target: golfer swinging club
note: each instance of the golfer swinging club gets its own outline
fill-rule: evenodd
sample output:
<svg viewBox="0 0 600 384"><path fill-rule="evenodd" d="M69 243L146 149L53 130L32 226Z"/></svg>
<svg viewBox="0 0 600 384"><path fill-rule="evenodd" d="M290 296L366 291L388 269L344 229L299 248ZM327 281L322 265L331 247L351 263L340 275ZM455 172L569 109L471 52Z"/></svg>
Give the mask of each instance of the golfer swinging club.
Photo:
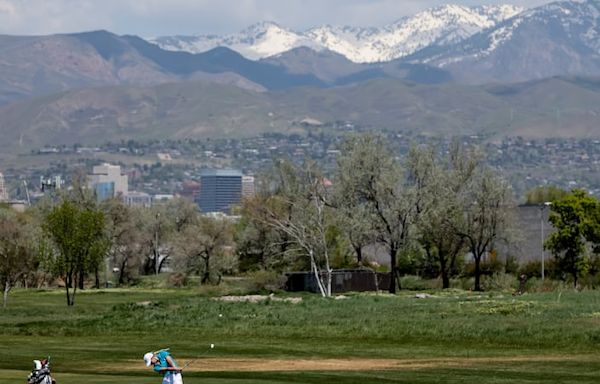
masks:
<svg viewBox="0 0 600 384"><path fill-rule="evenodd" d="M183 384L183 381L181 373L182 369L177 364L166 348L155 352L148 352L143 357L147 367L148 366L152 365L155 372L163 374L163 384Z"/></svg>

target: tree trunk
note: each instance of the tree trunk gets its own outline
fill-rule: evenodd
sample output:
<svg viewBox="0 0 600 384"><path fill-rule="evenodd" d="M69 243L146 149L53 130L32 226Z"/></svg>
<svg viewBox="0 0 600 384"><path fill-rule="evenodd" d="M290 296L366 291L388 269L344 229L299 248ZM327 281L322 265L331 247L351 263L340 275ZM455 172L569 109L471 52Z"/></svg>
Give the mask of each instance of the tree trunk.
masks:
<svg viewBox="0 0 600 384"><path fill-rule="evenodd" d="M362 246L360 245L355 245L354 248L356 254L357 260L357 264L360 266L362 266L363 259L362 254Z"/></svg>
<svg viewBox="0 0 600 384"><path fill-rule="evenodd" d="M442 279L442 288L444 289L448 289L449 287L449 269L447 263L447 259L441 247L438 247L438 258L440 265L440 271Z"/></svg>
<svg viewBox="0 0 600 384"><path fill-rule="evenodd" d="M7 304L8 296L8 294L11 288L11 285L9 279L7 278L4 285L3 302L3 308L6 308Z"/></svg>
<svg viewBox="0 0 600 384"><path fill-rule="evenodd" d="M202 280L201 281L202 284L209 282L210 276L210 257L208 256L204 257L203 258L205 262L205 268Z"/></svg>
<svg viewBox="0 0 600 384"><path fill-rule="evenodd" d="M72 305L71 300L70 290L72 283L72 275L68 274L69 275L65 276L65 287L66 293L67 305L70 306Z"/></svg>
<svg viewBox="0 0 600 384"><path fill-rule="evenodd" d="M96 268L95 271L95 289L99 289L100 287L100 281L98 268ZM108 280L106 283L108 284Z"/></svg>
<svg viewBox="0 0 600 384"><path fill-rule="evenodd" d="M127 259L126 257L120 267L119 273L119 277L118 281L120 286L124 284L124 272L127 265Z"/></svg>
<svg viewBox="0 0 600 384"><path fill-rule="evenodd" d="M443 286L441 287L444 289L448 289L450 286L449 275L447 270L446 269L442 269L441 274Z"/></svg>
<svg viewBox="0 0 600 384"><path fill-rule="evenodd" d="M79 275L77 283L78 283L78 288L81 290L85 289L84 288L84 272L82 269L80 272L79 270Z"/></svg>
<svg viewBox="0 0 600 384"><path fill-rule="evenodd" d="M390 280L389 293L394 294L396 293L397 277L397 250L395 247L391 247L390 250L390 261L391 265L390 276Z"/></svg>
<svg viewBox="0 0 600 384"><path fill-rule="evenodd" d="M475 260L475 283L474 290L477 291L481 291L480 281L481 271L481 255L477 255L479 256L474 256Z"/></svg>

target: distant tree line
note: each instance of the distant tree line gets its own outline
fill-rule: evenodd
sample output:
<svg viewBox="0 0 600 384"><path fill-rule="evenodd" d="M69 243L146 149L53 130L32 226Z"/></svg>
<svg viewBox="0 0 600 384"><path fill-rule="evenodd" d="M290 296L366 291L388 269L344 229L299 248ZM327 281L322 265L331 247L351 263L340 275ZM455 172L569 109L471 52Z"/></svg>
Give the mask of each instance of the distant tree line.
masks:
<svg viewBox="0 0 600 384"><path fill-rule="evenodd" d="M239 220L202 215L195 204L180 198L147 208L125 206L119 199L97 202L82 176L74 177L73 188L43 201L22 214L0 205L0 279L5 307L11 289L16 286L41 286L52 282L64 288L68 306L74 305L77 291L91 286L99 288L110 280L118 286L135 284L141 275L156 275L168 268L172 285L183 285L195 275L200 284L218 284L224 274L263 273L277 276L286 271L304 270L313 272L320 294L326 297L332 295L332 273L334 269L351 267L390 272L392 279L389 290L392 294L401 287L401 276L407 274L440 279L443 288L450 287L451 279L462 276L473 276L473 290L482 290L481 276L501 271L517 272L509 257L502 266L498 260L500 244L515 241L516 223L512 215L515 205L510 186L482 161L482 155L473 149L464 149L457 142L441 155L433 146L416 146L402 158L389 150L384 139L373 135L359 135L348 138L341 149L335 173L326 175L314 161L299 165L285 160L278 161L271 171L261 177L256 196L243 202L238 211ZM550 220L555 229L544 245L555 257L548 265L549 276L578 284L582 278L599 274L598 252L600 248L600 202L582 190L571 191L539 190L531 193L531 203L552 202ZM386 250L388 267L368 259L374 246Z"/></svg>

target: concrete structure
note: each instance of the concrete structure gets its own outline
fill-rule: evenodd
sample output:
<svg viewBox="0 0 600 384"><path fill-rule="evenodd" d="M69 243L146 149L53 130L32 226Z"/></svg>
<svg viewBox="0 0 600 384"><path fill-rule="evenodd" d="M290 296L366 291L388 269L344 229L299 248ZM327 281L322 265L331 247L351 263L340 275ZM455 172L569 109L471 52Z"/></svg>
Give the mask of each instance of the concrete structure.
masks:
<svg viewBox="0 0 600 384"><path fill-rule="evenodd" d="M198 198L198 204L202 213L207 213L220 212L230 214L233 206L240 204L242 193L242 172L235 170L207 170L202 172L201 177L201 181L200 194Z"/></svg>
<svg viewBox="0 0 600 384"><path fill-rule="evenodd" d="M242 179L242 197L246 198L250 198L255 196L255 180L253 176L243 176Z"/></svg>
<svg viewBox="0 0 600 384"><path fill-rule="evenodd" d="M157 194L153 196L152 200L152 204L159 204L166 203L169 201L174 199L174 195L170 194Z"/></svg>
<svg viewBox="0 0 600 384"><path fill-rule="evenodd" d="M59 189L61 189L64 184L64 180L63 182L61 175L56 175L58 176L48 177L40 176L40 189L42 192L51 191L55 191Z"/></svg>
<svg viewBox="0 0 600 384"><path fill-rule="evenodd" d="M144 207L149 208L152 204L152 198L148 193L134 191L130 191L125 195L123 196L123 200L126 205L131 206Z"/></svg>
<svg viewBox="0 0 600 384"><path fill-rule="evenodd" d="M549 251L544 251L542 245L554 231L553 225L549 222L550 207L541 203L540 205L522 205L518 206L515 213L515 217L517 222L516 237L513 241L512 246L506 249L501 242L498 247L500 251L506 252L509 255L515 257L520 264L535 261L541 262L543 253L546 261L553 257Z"/></svg>
<svg viewBox="0 0 600 384"><path fill-rule="evenodd" d="M2 173L0 171L0 202L4 202L8 201L8 191L6 186L4 177Z"/></svg>
<svg viewBox="0 0 600 384"><path fill-rule="evenodd" d="M120 166L113 165L105 163L101 165L93 167L92 175L89 176L89 187L95 191L96 195L99 200L120 196L126 196L128 193L128 178L126 175L122 174Z"/></svg>

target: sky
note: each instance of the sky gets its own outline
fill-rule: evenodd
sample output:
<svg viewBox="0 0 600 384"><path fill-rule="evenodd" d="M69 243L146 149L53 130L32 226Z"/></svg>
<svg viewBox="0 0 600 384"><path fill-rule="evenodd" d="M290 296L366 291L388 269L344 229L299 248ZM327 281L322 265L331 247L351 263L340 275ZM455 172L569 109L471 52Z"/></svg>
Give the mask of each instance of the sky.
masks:
<svg viewBox="0 0 600 384"><path fill-rule="evenodd" d="M511 4L530 8L551 2L550 0L410 0L0 0L0 34L19 35L43 35L57 33L69 33L103 29L119 34L130 34L146 37L173 35L215 34L220 35L238 32L255 23L262 21L272 21L294 30L301 31L320 25L381 26L391 23L404 16L411 15L428 8L446 4L476 5Z"/></svg>

